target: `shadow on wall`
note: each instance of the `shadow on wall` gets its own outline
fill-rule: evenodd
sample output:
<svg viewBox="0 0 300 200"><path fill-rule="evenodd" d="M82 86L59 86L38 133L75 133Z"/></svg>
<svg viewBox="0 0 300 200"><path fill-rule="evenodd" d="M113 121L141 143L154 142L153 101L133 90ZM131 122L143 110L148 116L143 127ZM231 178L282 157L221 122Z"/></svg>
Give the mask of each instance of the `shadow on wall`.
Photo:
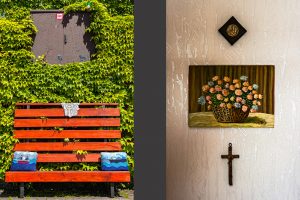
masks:
<svg viewBox="0 0 300 200"><path fill-rule="evenodd" d="M75 20L76 20L77 17L76 25L80 27L83 26L84 26L85 29L89 27L90 25L90 20L91 14L87 12L83 12L79 13L70 13L64 16L62 23L64 28L67 28L68 24L70 26L74 26L74 22L73 24L71 20L74 16ZM95 53L95 45L90 34L86 32L83 35L83 41L86 46L87 50L89 51L91 55ZM71 24L70 22L71 21ZM72 27L71 28L72 30Z"/></svg>

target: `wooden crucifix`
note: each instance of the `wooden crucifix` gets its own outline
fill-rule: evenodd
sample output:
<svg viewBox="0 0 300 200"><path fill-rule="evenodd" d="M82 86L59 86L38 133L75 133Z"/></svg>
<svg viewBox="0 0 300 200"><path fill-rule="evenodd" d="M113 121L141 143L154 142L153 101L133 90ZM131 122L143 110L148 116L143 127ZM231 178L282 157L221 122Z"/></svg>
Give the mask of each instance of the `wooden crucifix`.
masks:
<svg viewBox="0 0 300 200"><path fill-rule="evenodd" d="M232 152L232 143L229 143L228 150L228 155L221 155L221 158L224 159L228 159L228 171L229 185L233 185L232 178L233 177L232 174L232 160L235 158L239 158L239 155L233 155Z"/></svg>

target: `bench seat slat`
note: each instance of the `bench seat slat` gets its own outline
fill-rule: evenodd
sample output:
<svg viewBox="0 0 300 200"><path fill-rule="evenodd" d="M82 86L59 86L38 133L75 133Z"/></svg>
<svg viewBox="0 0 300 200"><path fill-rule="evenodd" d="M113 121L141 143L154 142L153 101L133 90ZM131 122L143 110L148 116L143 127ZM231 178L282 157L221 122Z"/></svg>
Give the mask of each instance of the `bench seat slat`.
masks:
<svg viewBox="0 0 300 200"><path fill-rule="evenodd" d="M65 162L99 162L100 160L100 153L90 153L86 155L82 155L70 154L54 154L56 153L47 154L39 153L38 155L37 162L40 163L46 163Z"/></svg>
<svg viewBox="0 0 300 200"><path fill-rule="evenodd" d="M16 109L15 112L15 118L26 117L65 117L64 110L61 108L56 108L52 109ZM120 116L120 110L117 108L80 108L77 115L73 117L89 116Z"/></svg>
<svg viewBox="0 0 300 200"><path fill-rule="evenodd" d="M76 150L95 151L118 151L122 150L121 145L119 142L69 142L67 143L63 142L32 142L28 143L17 143L14 148L14 151L72 151Z"/></svg>
<svg viewBox="0 0 300 200"><path fill-rule="evenodd" d="M60 130L62 131L54 130L15 130L14 133L14 137L18 139L42 139L63 138L120 138L121 136L121 131L119 130Z"/></svg>
<svg viewBox="0 0 300 200"><path fill-rule="evenodd" d="M89 127L108 126L120 126L120 118L68 118L70 119L65 118L63 119L15 119L14 123L14 127L16 128L37 127Z"/></svg>
<svg viewBox="0 0 300 200"><path fill-rule="evenodd" d="M5 182L130 182L130 173L127 171L38 171L32 172L10 171L5 173Z"/></svg>

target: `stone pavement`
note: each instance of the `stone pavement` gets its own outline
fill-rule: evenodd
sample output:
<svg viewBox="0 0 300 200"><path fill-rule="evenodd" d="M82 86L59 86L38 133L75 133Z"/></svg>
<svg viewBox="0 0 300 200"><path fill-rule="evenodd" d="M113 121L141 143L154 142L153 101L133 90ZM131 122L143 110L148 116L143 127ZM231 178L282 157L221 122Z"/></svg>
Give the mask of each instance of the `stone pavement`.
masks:
<svg viewBox="0 0 300 200"><path fill-rule="evenodd" d="M117 198L102 197L98 197L91 196L87 197L24 197L24 200L133 200L133 197L131 198L115 197ZM20 198L16 197L0 197L1 200L7 199L10 200L20 200Z"/></svg>
<svg viewBox="0 0 300 200"><path fill-rule="evenodd" d="M133 200L134 198L134 192L131 190L123 191L122 194L125 197L118 197L112 198L106 197L88 196L75 197L75 196L56 197L32 197L26 196L25 195L24 200ZM16 197L6 197L2 196L3 190L0 189L0 200L8 199L9 200L20 200L20 198Z"/></svg>

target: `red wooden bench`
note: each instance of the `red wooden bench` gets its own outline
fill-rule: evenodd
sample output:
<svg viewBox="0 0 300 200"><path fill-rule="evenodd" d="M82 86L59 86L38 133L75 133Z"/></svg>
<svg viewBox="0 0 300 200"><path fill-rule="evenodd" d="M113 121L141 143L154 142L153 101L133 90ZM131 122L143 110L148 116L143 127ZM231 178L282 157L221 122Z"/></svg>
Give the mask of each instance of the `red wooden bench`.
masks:
<svg viewBox="0 0 300 200"><path fill-rule="evenodd" d="M121 131L119 130L120 122L120 111L117 107L118 104L90 103L81 103L79 107L78 115L70 118L64 115L64 111L60 103L18 103L16 106L14 124L14 137L20 140L15 146L13 151L34 151L38 152L38 156L37 163L51 163L68 162L72 163L81 162L98 162L100 166L100 151L122 151L120 142L115 142L114 140L121 137ZM24 183L29 182L109 182L111 197L114 197L114 182L130 182L130 171L7 171L5 175L5 182L16 182L20 183L20 197L24 197ZM83 156L79 156L72 151L83 150L89 153ZM71 140L68 142L64 142L65 138L84 140L85 141L74 142Z"/></svg>

